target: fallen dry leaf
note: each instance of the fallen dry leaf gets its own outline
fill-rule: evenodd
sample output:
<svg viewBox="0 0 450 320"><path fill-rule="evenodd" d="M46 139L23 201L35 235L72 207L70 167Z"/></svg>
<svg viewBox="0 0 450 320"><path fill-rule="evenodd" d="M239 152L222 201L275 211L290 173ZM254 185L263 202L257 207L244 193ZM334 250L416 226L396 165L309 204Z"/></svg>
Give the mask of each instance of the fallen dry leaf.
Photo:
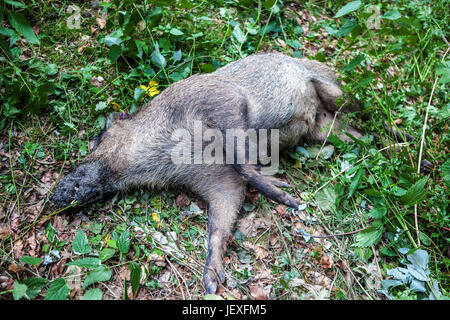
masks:
<svg viewBox="0 0 450 320"><path fill-rule="evenodd" d="M176 199L176 203L177 207L186 207L190 204L190 200L189 199L185 194L182 193L178 195Z"/></svg>
<svg viewBox="0 0 450 320"><path fill-rule="evenodd" d="M99 17L97 17L96 20L97 23L100 28L100 29L104 29L106 25L106 19Z"/></svg>
<svg viewBox="0 0 450 320"><path fill-rule="evenodd" d="M283 215L286 213L286 207L283 205L277 205L279 206L275 207L275 211L280 215L282 216Z"/></svg>
<svg viewBox="0 0 450 320"><path fill-rule="evenodd" d="M262 286L257 284L252 284L254 285L249 285L250 295L256 300L267 300L270 292L270 289L266 289Z"/></svg>
<svg viewBox="0 0 450 320"><path fill-rule="evenodd" d="M332 257L324 255L321 259L321 263L320 261L322 267L328 269L332 267L334 263Z"/></svg>
<svg viewBox="0 0 450 320"><path fill-rule="evenodd" d="M264 259L268 257L269 253L266 249L266 248L260 245L259 245L254 248L255 256L256 259Z"/></svg>
<svg viewBox="0 0 450 320"><path fill-rule="evenodd" d="M5 223L1 223L0 226L0 240L2 240L4 239L11 234L11 232L7 224Z"/></svg>
<svg viewBox="0 0 450 320"><path fill-rule="evenodd" d="M24 270L24 268L18 265L13 262L14 263L11 263L8 267L8 271L15 273L19 272L20 271Z"/></svg>

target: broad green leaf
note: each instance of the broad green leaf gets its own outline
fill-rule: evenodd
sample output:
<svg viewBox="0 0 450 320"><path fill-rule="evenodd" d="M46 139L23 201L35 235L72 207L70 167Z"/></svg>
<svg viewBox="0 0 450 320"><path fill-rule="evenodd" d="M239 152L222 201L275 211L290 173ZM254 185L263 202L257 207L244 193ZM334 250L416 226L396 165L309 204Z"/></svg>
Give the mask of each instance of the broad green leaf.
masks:
<svg viewBox="0 0 450 320"><path fill-rule="evenodd" d="M449 192L450 186L450 158L449 158L441 165L440 169L442 178L444 183L448 189L447 188L447 192Z"/></svg>
<svg viewBox="0 0 450 320"><path fill-rule="evenodd" d="M89 290L83 295L82 301L83 300L102 300L103 293L101 289L97 288L93 288Z"/></svg>
<svg viewBox="0 0 450 320"><path fill-rule="evenodd" d="M419 267L423 269L428 269L429 257L428 253L425 250L419 249L408 255L407 256L408 261L409 261L414 265Z"/></svg>
<svg viewBox="0 0 450 320"><path fill-rule="evenodd" d="M36 36L27 19L23 14L15 12L10 12L9 15L9 20L11 24L11 25L20 35L24 36L27 41L33 44L37 44L40 42L39 41Z"/></svg>
<svg viewBox="0 0 450 320"><path fill-rule="evenodd" d="M101 101L97 103L95 107L95 111L99 111L103 110L107 108L107 103L105 101Z"/></svg>
<svg viewBox="0 0 450 320"><path fill-rule="evenodd" d="M142 87L136 87L134 91L134 98L136 102L139 102L142 98L146 91L147 90L140 88Z"/></svg>
<svg viewBox="0 0 450 320"><path fill-rule="evenodd" d="M112 271L105 267L102 267L90 272L86 278L84 284L83 283L83 288L85 288L92 284L99 282L103 282L107 281L111 278L112 274Z"/></svg>
<svg viewBox="0 0 450 320"><path fill-rule="evenodd" d="M170 30L170 34L177 36L180 36L185 34L180 30L176 28L173 28Z"/></svg>
<svg viewBox="0 0 450 320"><path fill-rule="evenodd" d="M35 266L41 263L44 260L41 258L34 257L28 256L22 256L24 257L20 257L20 261L23 263Z"/></svg>
<svg viewBox="0 0 450 320"><path fill-rule="evenodd" d="M445 61L437 66L436 71L437 74L440 75L439 83L443 83L445 84L449 82L450 82L450 61Z"/></svg>
<svg viewBox="0 0 450 320"><path fill-rule="evenodd" d="M20 282L15 281L14 283L13 294L14 300L18 300L25 296L26 292L28 288L27 285L19 283Z"/></svg>
<svg viewBox="0 0 450 320"><path fill-rule="evenodd" d="M17 1L9 0L4 0L4 2L11 5L15 7L22 8L27 8L27 6Z"/></svg>
<svg viewBox="0 0 450 320"><path fill-rule="evenodd" d="M365 55L364 54L360 54L356 57L348 64L343 68L343 71L350 71L354 70L354 68L362 63L365 59Z"/></svg>
<svg viewBox="0 0 450 320"><path fill-rule="evenodd" d="M269 10L276 4L277 0L265 0L264 3L266 9Z"/></svg>
<svg viewBox="0 0 450 320"><path fill-rule="evenodd" d="M128 253L130 245L129 232L128 230L125 230L117 240L117 246L119 250L122 254L124 254Z"/></svg>
<svg viewBox="0 0 450 320"><path fill-rule="evenodd" d="M361 179L363 175L364 171L364 169L359 169L355 175L354 174L352 182L349 188L349 194L348 192L347 198L350 198L356 190L360 185Z"/></svg>
<svg viewBox="0 0 450 320"><path fill-rule="evenodd" d="M247 38L246 36L240 28L241 27L237 26L233 29L232 35L233 39L237 41L240 45L241 44L245 42Z"/></svg>
<svg viewBox="0 0 450 320"><path fill-rule="evenodd" d="M132 263L129 265L130 275L130 280L133 296L136 296L137 291L138 291L140 283L141 275L142 270L139 264Z"/></svg>
<svg viewBox="0 0 450 320"><path fill-rule="evenodd" d="M120 45L113 44L115 45L111 45L108 57L111 63L113 63L117 61L120 56L122 52L122 49Z"/></svg>
<svg viewBox="0 0 450 320"><path fill-rule="evenodd" d="M413 205L420 202L424 200L426 196L426 192L424 188L429 178L428 176L421 179L412 185L403 196L400 197L400 201L405 205Z"/></svg>
<svg viewBox="0 0 450 320"><path fill-rule="evenodd" d="M106 261L112 257L113 257L116 251L115 249L109 248L104 248L99 254L99 258L102 263Z"/></svg>
<svg viewBox="0 0 450 320"><path fill-rule="evenodd" d="M145 19L149 27L152 28L158 25L160 21L162 18L162 9L159 7L155 7L154 9L150 11L150 12Z"/></svg>
<svg viewBox="0 0 450 320"><path fill-rule="evenodd" d="M95 257L86 257L88 258L84 258L67 263L68 266L72 265L81 267L86 268L94 268L100 266L100 259Z"/></svg>
<svg viewBox="0 0 450 320"><path fill-rule="evenodd" d="M381 18L391 20L396 20L400 18L401 16L400 12L397 10L392 10L385 13L385 14L380 17Z"/></svg>
<svg viewBox="0 0 450 320"><path fill-rule="evenodd" d="M384 203L376 203L372 209L368 212L369 217L376 219L381 218L387 213L387 209Z"/></svg>
<svg viewBox="0 0 450 320"><path fill-rule="evenodd" d="M75 254L80 254L78 255L90 253L92 249L88 244L88 241L86 236L80 228L78 232L72 242L72 247Z"/></svg>
<svg viewBox="0 0 450 320"><path fill-rule="evenodd" d="M174 53L172 57L173 61L176 62L181 60L182 56L182 52L183 51L179 50L175 52Z"/></svg>
<svg viewBox="0 0 450 320"><path fill-rule="evenodd" d="M335 206L337 196L335 191L334 188L328 187L327 187L319 191L315 197L316 202L318 207L325 211L329 211L333 212L336 211L336 204Z"/></svg>
<svg viewBox="0 0 450 320"><path fill-rule="evenodd" d="M359 1L353 1L347 4L340 9L338 11L334 17L334 18L338 18L342 16L346 15L356 10L361 6L362 2L358 0Z"/></svg>
<svg viewBox="0 0 450 320"><path fill-rule="evenodd" d="M22 281L28 288L26 294L29 299L32 299L36 297L42 289L47 282L47 280L43 278L38 278L32 277L34 278L27 278Z"/></svg>
<svg viewBox="0 0 450 320"><path fill-rule="evenodd" d="M355 242L354 246L359 247L368 247L379 242L384 231L384 229L381 224L375 224L375 223L371 225L371 226L364 230L359 232L357 235L356 244Z"/></svg>
<svg viewBox="0 0 450 320"><path fill-rule="evenodd" d="M44 300L64 300L68 298L69 292L70 291L65 280L66 279L60 278L53 281L48 289L46 294Z"/></svg>
<svg viewBox="0 0 450 320"><path fill-rule="evenodd" d="M156 43L156 47L151 56L151 61L157 66L162 69L162 68L166 67L166 63L167 64L165 59L160 52L159 49L158 45Z"/></svg>

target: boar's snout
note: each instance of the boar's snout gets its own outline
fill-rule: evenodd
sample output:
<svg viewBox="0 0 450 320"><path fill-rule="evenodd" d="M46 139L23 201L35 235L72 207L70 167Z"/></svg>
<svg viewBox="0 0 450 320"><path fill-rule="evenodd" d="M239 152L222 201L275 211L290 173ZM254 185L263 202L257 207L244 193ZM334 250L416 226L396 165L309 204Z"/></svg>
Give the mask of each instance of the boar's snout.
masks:
<svg viewBox="0 0 450 320"><path fill-rule="evenodd" d="M87 204L101 200L110 188L109 180L110 176L107 172L106 167L97 161L97 162L84 163L79 166L60 181L52 198L55 205L61 208L68 206L75 201L78 204Z"/></svg>

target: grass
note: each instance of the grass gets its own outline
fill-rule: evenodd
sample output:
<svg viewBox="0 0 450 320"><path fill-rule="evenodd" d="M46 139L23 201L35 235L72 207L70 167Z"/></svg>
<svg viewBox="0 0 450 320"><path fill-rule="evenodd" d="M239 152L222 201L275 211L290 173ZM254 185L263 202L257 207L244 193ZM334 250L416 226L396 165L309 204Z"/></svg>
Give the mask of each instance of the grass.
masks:
<svg viewBox="0 0 450 320"><path fill-rule="evenodd" d="M331 146L304 145L283 155L280 175L294 187L291 192L301 201L303 210L293 211L268 200L253 190L249 191L225 259L227 281L214 298L257 299L399 299L448 298L449 236L448 196L449 172L448 147L448 14L444 1L400 1L378 5L380 26L375 30L368 27L376 15L371 3L313 1L179 1L174 5L164 1L113 1L95 7L84 2L38 1L11 5L2 2L0 76L1 97L0 144L0 299L202 299L201 278L207 250L208 221L203 201L193 195L172 191L141 190L90 206L56 211L49 199L59 178L89 153L89 142L103 127L109 114L116 111L132 112L150 99L140 87L156 80L160 91L172 83L197 73L210 72L223 65L255 52L277 51L296 57L306 57L325 62L341 75L346 91L363 101L364 109L348 118L368 135L349 145L330 135ZM391 147L392 135L384 130L385 122L414 135L415 141ZM18 27L10 20L11 13L24 15L27 22ZM67 20L76 17L80 16L80 30L68 27ZM423 274L421 279L401 271L406 265ZM40 42L35 44L29 30L32 26ZM75 4L80 10L67 13L69 4ZM348 12L341 17L333 18L340 9ZM317 155L323 146L325 156Z"/></svg>

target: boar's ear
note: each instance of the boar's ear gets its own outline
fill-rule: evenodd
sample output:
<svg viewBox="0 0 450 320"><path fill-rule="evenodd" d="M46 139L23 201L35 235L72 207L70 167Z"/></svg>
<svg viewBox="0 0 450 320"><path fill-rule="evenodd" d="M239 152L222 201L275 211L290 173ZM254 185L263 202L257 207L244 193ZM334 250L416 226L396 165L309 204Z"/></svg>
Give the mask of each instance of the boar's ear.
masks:
<svg viewBox="0 0 450 320"><path fill-rule="evenodd" d="M91 139L89 143L89 148L90 152L92 152L97 148L100 143L106 132L117 119L125 119L129 116L125 113L115 112L112 113L107 116L104 127L98 135L92 138Z"/></svg>
<svg viewBox="0 0 450 320"><path fill-rule="evenodd" d="M317 93L325 108L330 111L337 111L338 107L336 103L336 99L342 96L343 92L337 84L333 82L323 78L319 77L315 77L311 79L311 80Z"/></svg>

